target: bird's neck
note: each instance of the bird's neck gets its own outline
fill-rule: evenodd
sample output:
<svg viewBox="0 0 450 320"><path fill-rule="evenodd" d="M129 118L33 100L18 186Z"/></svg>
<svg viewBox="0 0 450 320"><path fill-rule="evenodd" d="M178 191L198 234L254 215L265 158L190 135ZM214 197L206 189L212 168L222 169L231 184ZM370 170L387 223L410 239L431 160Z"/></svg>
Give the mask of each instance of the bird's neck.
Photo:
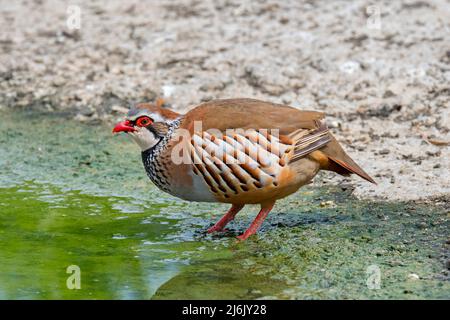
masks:
<svg viewBox="0 0 450 320"><path fill-rule="evenodd" d="M147 174L152 181L160 188L164 190L168 187L163 178L160 174L160 170L159 170L161 166L160 159L161 154L165 151L175 131L179 126L181 121L181 117L174 120L169 123L169 127L167 133L152 147L146 150L141 153L143 164Z"/></svg>

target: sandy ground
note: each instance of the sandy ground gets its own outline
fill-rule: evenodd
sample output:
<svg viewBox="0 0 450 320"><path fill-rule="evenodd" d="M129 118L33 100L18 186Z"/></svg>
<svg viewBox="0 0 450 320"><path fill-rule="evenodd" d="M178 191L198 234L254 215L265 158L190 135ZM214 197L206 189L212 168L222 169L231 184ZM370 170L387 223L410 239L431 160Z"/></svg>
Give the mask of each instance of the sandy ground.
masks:
<svg viewBox="0 0 450 320"><path fill-rule="evenodd" d="M14 110L22 108L46 111L62 111L81 121L116 120L130 103L149 100L162 95L176 111L184 111L201 102L215 98L253 97L326 112L333 131L349 153L379 182L376 187L356 178L350 179L358 196L367 198L416 199L450 194L450 86L450 1L376 1L376 5L369 1L253 1L242 4L239 0L217 1L182 0L164 1L71 1L70 5L61 1L0 1L0 108ZM348 181L329 173L316 180L318 184Z"/></svg>

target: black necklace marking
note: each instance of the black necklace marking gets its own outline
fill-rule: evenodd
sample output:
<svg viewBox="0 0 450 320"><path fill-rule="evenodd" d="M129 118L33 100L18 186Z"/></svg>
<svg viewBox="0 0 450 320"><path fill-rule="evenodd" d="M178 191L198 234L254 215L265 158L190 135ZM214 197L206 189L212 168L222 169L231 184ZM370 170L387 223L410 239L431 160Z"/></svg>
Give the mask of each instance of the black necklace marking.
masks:
<svg viewBox="0 0 450 320"><path fill-rule="evenodd" d="M167 193L172 194L170 188L170 184L167 176L164 172L164 167L162 166L160 157L162 152L167 148L167 145L171 138L174 132L179 126L181 119L177 119L169 123L169 128L167 134L162 137L155 146L144 151L141 154L144 167L148 176L153 183L159 188Z"/></svg>

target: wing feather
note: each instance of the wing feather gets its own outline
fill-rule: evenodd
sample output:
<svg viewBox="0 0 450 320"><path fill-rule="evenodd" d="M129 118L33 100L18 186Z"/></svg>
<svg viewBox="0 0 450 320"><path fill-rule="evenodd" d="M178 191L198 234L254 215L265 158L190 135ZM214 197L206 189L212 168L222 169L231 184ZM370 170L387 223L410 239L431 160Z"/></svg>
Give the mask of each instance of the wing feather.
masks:
<svg viewBox="0 0 450 320"><path fill-rule="evenodd" d="M294 132L290 138L294 141L294 153L289 162L294 162L300 159L316 150L321 148L328 144L331 140L331 138L328 127L326 125L324 121L318 123L318 128L314 129L299 131Z"/></svg>

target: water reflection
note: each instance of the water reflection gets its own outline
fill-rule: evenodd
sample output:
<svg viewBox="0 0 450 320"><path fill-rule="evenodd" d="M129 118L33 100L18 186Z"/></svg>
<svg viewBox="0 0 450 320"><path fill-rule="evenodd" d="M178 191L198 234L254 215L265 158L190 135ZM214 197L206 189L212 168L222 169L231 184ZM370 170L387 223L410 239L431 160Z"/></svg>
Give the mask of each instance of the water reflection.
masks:
<svg viewBox="0 0 450 320"><path fill-rule="evenodd" d="M74 193L62 195L56 190L43 189L39 190L34 186L5 189L1 189L0 204L1 238L2 246L0 250L1 269L0 280L1 296L5 299L93 298L132 299L149 299L161 285L180 272L180 267L184 266L188 260L180 258L176 251L166 249L168 243L157 241L173 227L169 224L158 224L157 218L154 224L141 225L141 220L152 211L147 211L141 214L131 213L127 215L127 219L115 219L118 214L123 216L124 212L114 207L109 198L93 197ZM66 268L70 265L80 266L82 277L82 290L70 290L66 288ZM64 206L54 207L55 202L64 204ZM22 194L27 194L27 200L23 201Z"/></svg>

